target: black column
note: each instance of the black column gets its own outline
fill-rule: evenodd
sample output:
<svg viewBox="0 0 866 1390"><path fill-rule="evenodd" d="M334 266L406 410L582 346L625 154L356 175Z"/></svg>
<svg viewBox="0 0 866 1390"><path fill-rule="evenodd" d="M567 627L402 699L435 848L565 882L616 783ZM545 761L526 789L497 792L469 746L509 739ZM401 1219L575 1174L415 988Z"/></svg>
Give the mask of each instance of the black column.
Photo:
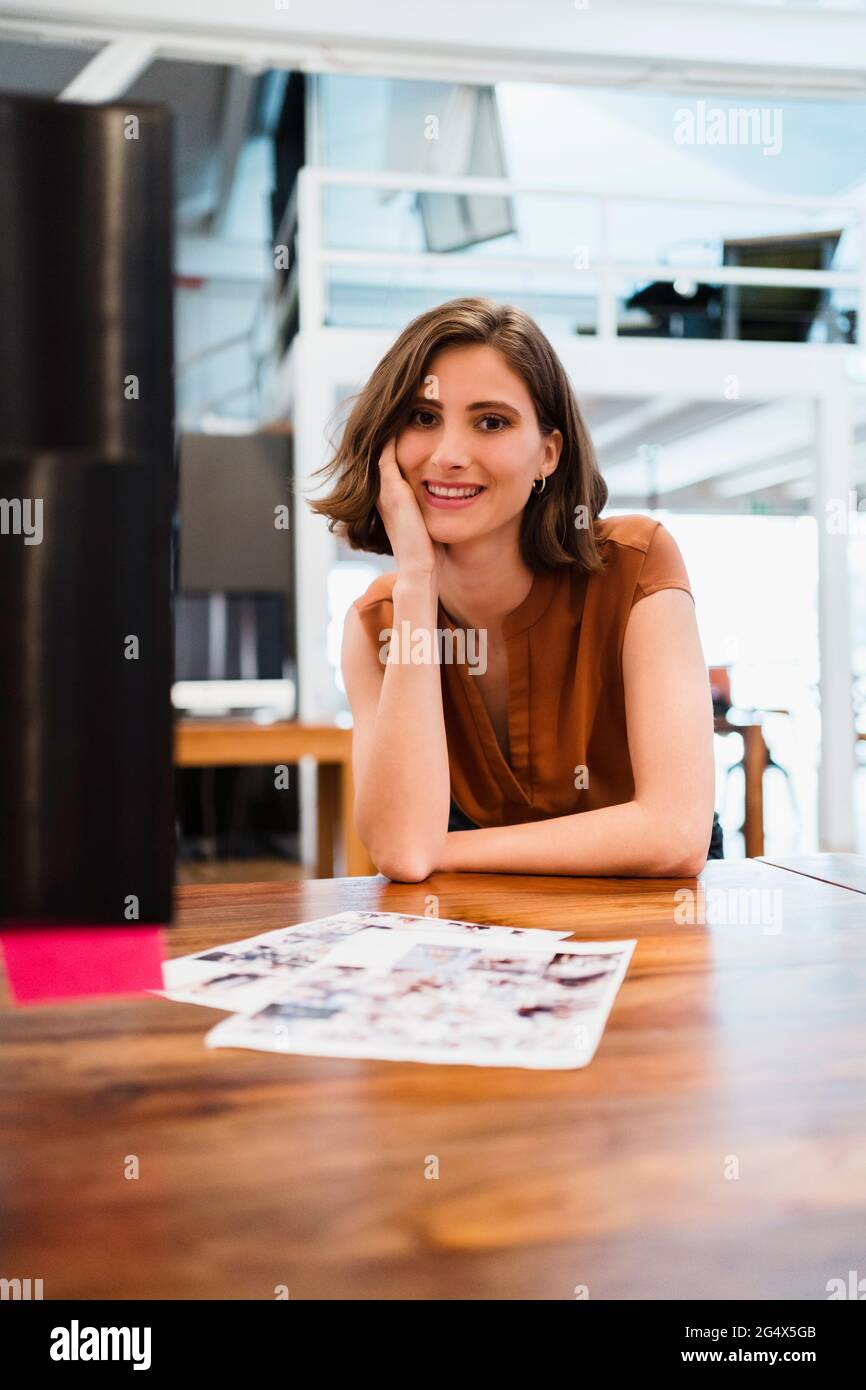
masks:
<svg viewBox="0 0 866 1390"><path fill-rule="evenodd" d="M0 99L0 559L0 918L100 922L167 922L171 913L174 831L172 758L171 523L174 495L171 119L163 108L119 105L92 107L20 98Z"/></svg>

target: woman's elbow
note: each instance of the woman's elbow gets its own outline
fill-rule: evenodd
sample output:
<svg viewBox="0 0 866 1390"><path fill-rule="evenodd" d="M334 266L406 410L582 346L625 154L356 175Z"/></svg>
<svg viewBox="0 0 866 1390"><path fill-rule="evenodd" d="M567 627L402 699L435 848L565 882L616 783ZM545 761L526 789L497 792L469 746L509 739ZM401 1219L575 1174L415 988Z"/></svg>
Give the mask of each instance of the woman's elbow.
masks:
<svg viewBox="0 0 866 1390"><path fill-rule="evenodd" d="M420 882L428 878L435 868L428 857L417 854L384 851L380 856L372 852L371 856L379 872L392 880L402 882Z"/></svg>
<svg viewBox="0 0 866 1390"><path fill-rule="evenodd" d="M706 865L707 859L707 852L705 850L697 854L678 860L667 872L667 876L679 878L695 878L702 872Z"/></svg>
<svg viewBox="0 0 866 1390"><path fill-rule="evenodd" d="M431 851L430 842L422 841L415 843L410 839L402 841L396 836L376 834L365 835L364 830L358 825L358 832L378 872L393 880L403 882L419 882L429 877L437 867L437 855Z"/></svg>
<svg viewBox="0 0 866 1390"><path fill-rule="evenodd" d="M697 877L703 870L707 861L711 835L711 830L706 829L701 825L684 824L674 826L667 839L664 856L664 872L671 877Z"/></svg>

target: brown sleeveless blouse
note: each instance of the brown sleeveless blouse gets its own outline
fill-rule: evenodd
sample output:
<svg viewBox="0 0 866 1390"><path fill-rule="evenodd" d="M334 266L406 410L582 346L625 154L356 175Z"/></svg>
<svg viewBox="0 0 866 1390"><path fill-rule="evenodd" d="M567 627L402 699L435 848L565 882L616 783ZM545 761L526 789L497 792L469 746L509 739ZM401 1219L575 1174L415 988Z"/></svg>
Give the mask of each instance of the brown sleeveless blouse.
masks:
<svg viewBox="0 0 866 1390"><path fill-rule="evenodd" d="M508 660L509 761L502 752L486 707L467 662L443 663L440 668L452 798L469 819L484 828L545 819L622 803L634 798L634 783L628 748L621 656L627 620L634 602L663 588L677 588L692 593L682 556L671 534L656 520L636 514L596 520L596 530L606 569L588 576L573 565L538 573L525 600L502 621ZM354 605L378 654L393 624L392 592L396 571L378 576ZM438 627L459 631L439 601Z"/></svg>

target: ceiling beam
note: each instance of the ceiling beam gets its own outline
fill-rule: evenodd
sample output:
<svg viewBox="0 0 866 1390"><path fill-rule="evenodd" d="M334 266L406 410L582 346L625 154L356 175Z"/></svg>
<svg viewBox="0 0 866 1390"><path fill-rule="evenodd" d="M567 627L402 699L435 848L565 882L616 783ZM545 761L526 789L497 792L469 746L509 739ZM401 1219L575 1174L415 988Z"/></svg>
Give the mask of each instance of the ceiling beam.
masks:
<svg viewBox="0 0 866 1390"><path fill-rule="evenodd" d="M779 7L682 4L675 0L609 0L580 7L557 0L473 0L438 0L437 5L360 6L353 0L275 0L271 5L249 8L227 0L143 0L52 0L51 6L28 0L4 0L0 34L60 43L105 42L126 36L157 44L160 56L271 68L482 83L498 80L623 85L651 89L756 94L764 101L785 96L860 98L866 93L866 15L862 11Z"/></svg>
<svg viewBox="0 0 866 1390"><path fill-rule="evenodd" d="M218 179L214 206L209 218L209 232L218 234L222 229L230 200L241 152L250 130L258 77L237 67L232 67L227 74L221 114L219 135L215 153L218 169Z"/></svg>
<svg viewBox="0 0 866 1390"><path fill-rule="evenodd" d="M608 454L630 437L641 436L646 439L652 435L654 426L664 419L690 403L687 397L672 394L658 396L631 406L624 402L620 411L592 429L592 438L597 451L605 450Z"/></svg>
<svg viewBox="0 0 866 1390"><path fill-rule="evenodd" d="M717 407L708 405L707 425L695 427L685 436L660 445L653 455L651 477L647 459L638 453L625 462L604 465L605 477L612 492L631 493L645 491L650 483L659 496L715 478L719 478L736 469L759 469L765 465L764 449L793 449L812 437L812 401L800 399L767 404L739 413L729 420L719 419Z"/></svg>
<svg viewBox="0 0 866 1390"><path fill-rule="evenodd" d="M120 39L109 43L97 53L60 93L58 99L67 102L94 104L113 101L123 96L138 77L153 62L157 46L142 39Z"/></svg>

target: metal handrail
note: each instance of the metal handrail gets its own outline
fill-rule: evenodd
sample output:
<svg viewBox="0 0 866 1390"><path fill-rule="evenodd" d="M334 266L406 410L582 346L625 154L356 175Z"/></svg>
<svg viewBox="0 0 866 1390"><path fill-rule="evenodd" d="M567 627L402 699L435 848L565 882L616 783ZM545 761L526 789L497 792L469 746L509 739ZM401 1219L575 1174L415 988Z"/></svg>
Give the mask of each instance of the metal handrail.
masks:
<svg viewBox="0 0 866 1390"><path fill-rule="evenodd" d="M816 196L736 197L679 193L646 193L574 184L545 184L490 177L430 175L410 171L382 173L338 170L308 165L299 170L295 199L290 199L280 227L283 242L297 234L301 329L317 330L325 326L324 272L327 267L344 266L415 269L454 269L458 262L509 273L574 271L586 277L588 290L597 279L598 337L617 338L616 280L626 277L672 282L680 279L703 284L789 288L850 289L857 290L857 341L866 343L866 201L830 199ZM557 197L598 204L602 244L606 243L611 210L618 204L658 204L812 210L827 213L853 213L856 219L860 254L857 271L822 271L614 260L606 256L578 269L571 260L523 256L469 257L460 253L404 252L334 249L323 246L321 190L330 186L378 190L451 193L469 195Z"/></svg>

